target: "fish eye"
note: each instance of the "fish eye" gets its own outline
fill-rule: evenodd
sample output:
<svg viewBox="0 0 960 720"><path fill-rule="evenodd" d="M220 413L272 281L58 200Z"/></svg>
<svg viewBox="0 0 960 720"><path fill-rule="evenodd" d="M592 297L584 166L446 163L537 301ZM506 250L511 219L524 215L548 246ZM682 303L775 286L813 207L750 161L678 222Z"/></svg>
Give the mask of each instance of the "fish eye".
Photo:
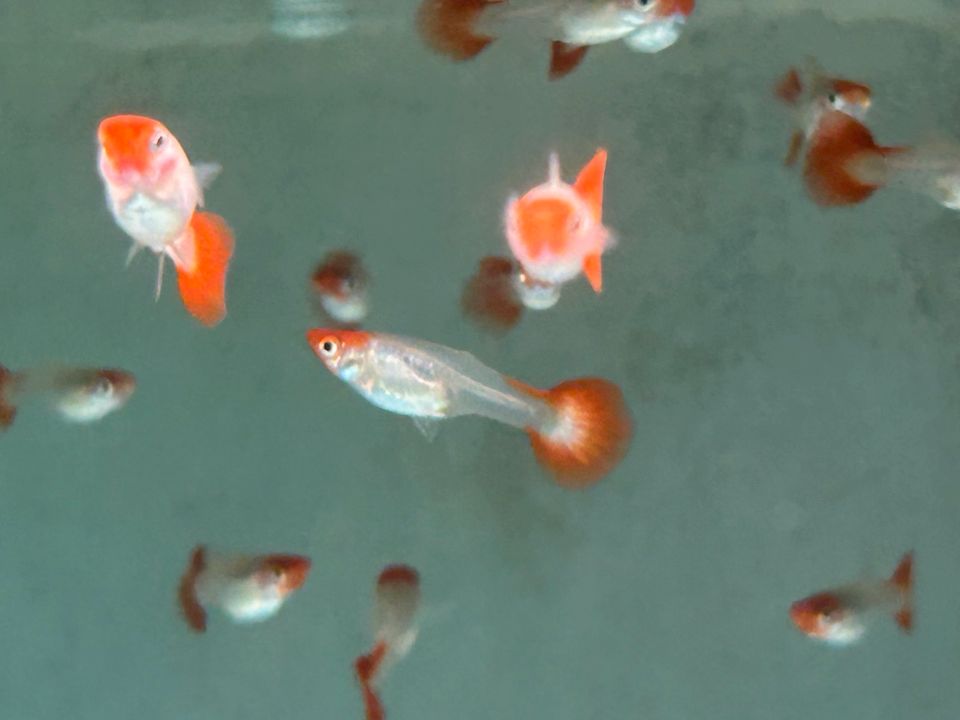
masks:
<svg viewBox="0 0 960 720"><path fill-rule="evenodd" d="M835 93L830 93L828 96L828 101L832 104L836 104L838 100L838 95Z"/></svg>
<svg viewBox="0 0 960 720"><path fill-rule="evenodd" d="M335 338L327 337L322 340L319 345L319 348L322 354L327 357L334 357L337 353L339 349L339 343Z"/></svg>
<svg viewBox="0 0 960 720"><path fill-rule="evenodd" d="M165 135L161 132L157 132L153 137L150 143L151 149L155 151L160 149L164 145L165 141Z"/></svg>

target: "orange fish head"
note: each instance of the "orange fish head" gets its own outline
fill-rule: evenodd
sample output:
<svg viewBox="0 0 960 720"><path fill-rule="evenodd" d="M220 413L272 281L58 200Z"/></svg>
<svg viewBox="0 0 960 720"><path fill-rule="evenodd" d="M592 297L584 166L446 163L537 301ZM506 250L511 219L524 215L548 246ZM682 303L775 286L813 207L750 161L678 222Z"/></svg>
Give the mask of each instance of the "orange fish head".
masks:
<svg viewBox="0 0 960 720"><path fill-rule="evenodd" d="M175 144L171 133L158 121L148 117L133 115L115 115L102 120L98 129L98 139L103 157L116 175L146 175L156 168L160 160L167 157Z"/></svg>
<svg viewBox="0 0 960 720"><path fill-rule="evenodd" d="M264 584L275 585L282 596L286 595L298 589L304 584L311 567L311 562L309 558L297 555L276 554L267 556L263 558L259 572L261 580Z"/></svg>
<svg viewBox="0 0 960 720"><path fill-rule="evenodd" d="M339 375L356 362L369 342L371 334L361 331L326 328L315 328L307 331L306 338L309 345L316 355L332 373Z"/></svg>
<svg viewBox="0 0 960 720"><path fill-rule="evenodd" d="M330 295L340 300L346 300L355 293L363 290L366 278L360 259L354 254L344 251L336 251L328 254L315 269L311 279L312 286L315 292Z"/></svg>
<svg viewBox="0 0 960 720"><path fill-rule="evenodd" d="M858 119L863 120L871 105L872 94L869 86L856 82L840 79L832 79L829 86L828 101L833 108L849 114Z"/></svg>
<svg viewBox="0 0 960 720"><path fill-rule="evenodd" d="M800 631L810 636L817 637L824 637L828 635L831 627L843 620L845 613L840 599L833 593L825 592L807 597L792 604L790 610L791 619Z"/></svg>
<svg viewBox="0 0 960 720"><path fill-rule="evenodd" d="M525 196L516 201L513 210L519 239L529 257L535 259L547 252L554 254L561 254L568 248L572 234L579 230L583 220L569 200L561 197L537 195L533 197Z"/></svg>

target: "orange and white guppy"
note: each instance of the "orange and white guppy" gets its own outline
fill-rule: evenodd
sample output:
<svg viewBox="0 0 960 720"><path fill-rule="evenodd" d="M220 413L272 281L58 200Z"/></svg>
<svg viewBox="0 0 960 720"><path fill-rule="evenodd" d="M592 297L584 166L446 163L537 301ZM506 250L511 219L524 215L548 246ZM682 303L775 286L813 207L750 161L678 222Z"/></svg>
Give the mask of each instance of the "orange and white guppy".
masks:
<svg viewBox="0 0 960 720"><path fill-rule="evenodd" d="M165 256L169 256L176 267L180 292L184 307L205 326L217 325L226 314L225 288L226 276L234 245L232 233L223 218L215 214L198 210L204 203L203 190L219 174L220 166L213 164L192 166L176 137L160 122L151 118L134 115L117 115L101 120L98 131L99 150L98 169L106 190L107 205L116 222L133 240L127 263L144 247L152 251L159 257L156 296L160 294Z"/></svg>
<svg viewBox="0 0 960 720"><path fill-rule="evenodd" d="M411 417L428 438L435 434L438 420L467 415L480 415L526 431L538 461L545 466L562 486L578 488L596 483L623 459L631 441L632 423L620 388L605 379L581 378L563 382L548 390L539 390L491 369L469 353L422 340L369 332L318 328L307 331L307 342L327 368L371 403L383 409Z"/></svg>

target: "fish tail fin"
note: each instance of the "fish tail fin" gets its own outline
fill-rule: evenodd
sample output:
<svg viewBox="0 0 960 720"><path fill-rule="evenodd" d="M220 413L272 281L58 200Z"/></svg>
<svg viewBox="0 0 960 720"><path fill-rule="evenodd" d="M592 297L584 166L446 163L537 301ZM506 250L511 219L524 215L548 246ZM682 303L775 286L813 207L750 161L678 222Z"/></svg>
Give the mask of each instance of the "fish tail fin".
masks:
<svg viewBox="0 0 960 720"><path fill-rule="evenodd" d="M911 551L903 555L890 579L890 583L901 593L901 604L894 615L895 623L906 633L911 633L913 626L914 615L913 602L913 552Z"/></svg>
<svg viewBox="0 0 960 720"><path fill-rule="evenodd" d="M371 684L381 668L387 653L388 648L386 642L378 641L370 653L360 656L355 660L354 665L355 672L359 682L363 685Z"/></svg>
<svg viewBox="0 0 960 720"><path fill-rule="evenodd" d="M811 198L818 204L825 206L849 205L863 202L887 182L888 169L885 160L886 155L902 152L900 148L883 148L877 145L869 129L855 118L838 111L830 111L823 116L816 130L807 154L804 170L804 179Z"/></svg>
<svg viewBox="0 0 960 720"><path fill-rule="evenodd" d="M423 0L417 12L417 26L422 39L431 49L456 61L463 61L473 58L485 49L495 38L479 34L475 31L475 25L486 8L502 0Z"/></svg>
<svg viewBox="0 0 960 720"><path fill-rule="evenodd" d="M480 259L477 271L470 279L464 289L461 299L461 307L464 315L491 332L502 333L512 328L522 316L523 306L517 295L514 285L514 280L517 270L515 263L508 258L490 256Z"/></svg>
<svg viewBox="0 0 960 720"><path fill-rule="evenodd" d="M4 430L10 426L13 422L17 413L17 409L12 400L13 392L13 385L17 375L0 364L0 431Z"/></svg>
<svg viewBox="0 0 960 720"><path fill-rule="evenodd" d="M199 601L197 596L196 585L199 576L204 570L206 566L205 546L199 545L192 550L188 566L180 581L178 588L178 599L181 611L189 627L196 632L203 633L206 628L206 613Z"/></svg>
<svg viewBox="0 0 960 720"><path fill-rule="evenodd" d="M588 205L595 219L598 223L602 221L603 187L607 155L607 151L603 148L599 148L589 162L580 170L573 187Z"/></svg>
<svg viewBox="0 0 960 720"><path fill-rule="evenodd" d="M798 72L794 67L791 67L782 78L778 80L774 87L774 94L783 102L789 105L796 105L803 91L803 85Z"/></svg>
<svg viewBox="0 0 960 720"><path fill-rule="evenodd" d="M590 46L570 44L560 41L552 41L550 62L548 76L550 80L557 80L571 73L583 60Z"/></svg>
<svg viewBox="0 0 960 720"><path fill-rule="evenodd" d="M511 380L513 386L546 402L554 412L553 421L539 428L527 428L532 447L539 462L553 474L557 483L568 488L585 488L597 482L612 470L625 456L632 438L632 421L621 390L614 384L601 378L581 378L563 382L547 391L541 391Z"/></svg>
<svg viewBox="0 0 960 720"><path fill-rule="evenodd" d="M225 220L216 214L205 212L195 212L190 221L195 261L192 267L178 265L177 269L180 294L185 307L202 324L209 327L217 325L226 315L225 289L227 272L234 245L233 235Z"/></svg>
<svg viewBox="0 0 960 720"><path fill-rule="evenodd" d="M385 716L385 711L382 703L377 693L369 683L361 683L361 689L363 698L365 713L365 720L384 720Z"/></svg>

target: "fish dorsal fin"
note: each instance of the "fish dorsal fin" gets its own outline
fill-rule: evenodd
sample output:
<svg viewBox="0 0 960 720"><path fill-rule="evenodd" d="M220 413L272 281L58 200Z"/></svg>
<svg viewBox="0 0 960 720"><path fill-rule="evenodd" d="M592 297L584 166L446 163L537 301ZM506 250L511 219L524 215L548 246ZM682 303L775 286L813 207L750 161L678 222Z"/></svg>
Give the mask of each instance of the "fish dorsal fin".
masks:
<svg viewBox="0 0 960 720"><path fill-rule="evenodd" d="M413 416L412 419L416 427L428 442L433 442L436 438L439 432L440 423L440 419L431 417Z"/></svg>
<svg viewBox="0 0 960 720"><path fill-rule="evenodd" d="M607 153L605 149L601 148L596 151L594 156L581 170L574 184L574 188L588 205L597 223L601 222L602 218L603 185Z"/></svg>
<svg viewBox="0 0 960 720"><path fill-rule="evenodd" d="M573 71L580 63L583 59L588 49L588 46L582 45L571 45L558 40L551 43L551 55L549 73L549 78L553 80L561 78Z"/></svg>

